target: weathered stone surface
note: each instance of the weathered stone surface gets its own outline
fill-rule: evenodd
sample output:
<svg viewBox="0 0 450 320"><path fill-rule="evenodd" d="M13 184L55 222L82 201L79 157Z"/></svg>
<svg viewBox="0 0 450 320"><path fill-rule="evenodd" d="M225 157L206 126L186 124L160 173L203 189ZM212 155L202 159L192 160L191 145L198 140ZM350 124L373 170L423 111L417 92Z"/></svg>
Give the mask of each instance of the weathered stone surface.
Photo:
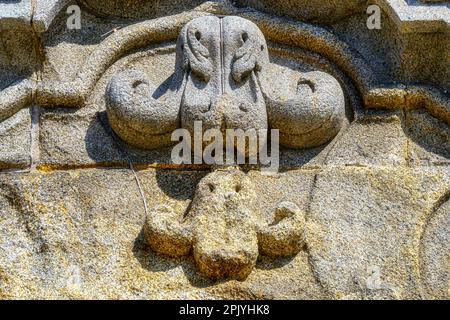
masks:
<svg viewBox="0 0 450 320"><path fill-rule="evenodd" d="M129 70L114 76L107 88L106 93L107 112L110 123L115 132L128 143L140 148L151 149L163 147L171 144L171 133L180 127L188 130L192 136L196 136L195 122L202 122L200 134L210 129L221 131L229 129L256 130L279 129L281 145L292 148L304 148L320 146L335 137L343 125L345 116L345 104L343 92L338 81L328 74L317 72L298 74L294 77L294 88L291 94L274 92L272 84L274 75L267 72L269 61L267 45L262 33L254 23L236 16L224 17L207 16L195 19L186 24L181 31L177 43L177 59L174 73L167 88L161 92L144 73L134 70ZM289 78L285 76L284 81L289 82Z"/></svg>
<svg viewBox="0 0 450 320"><path fill-rule="evenodd" d="M450 280L449 273L439 271L448 268L449 255L450 251L448 239L448 235L450 226L450 209L449 194L447 193L428 219L423 232L420 255L420 266L425 295L426 299L448 299L449 292L448 284Z"/></svg>
<svg viewBox="0 0 450 320"><path fill-rule="evenodd" d="M259 253L272 257L294 256L300 251L304 243L304 231L305 223L304 214L294 202L283 202L278 205L270 220L266 223L256 202L255 187L245 173L233 168L229 168L211 173L201 180L197 187L196 193L187 211L178 213L166 205L159 205L148 213L144 229L145 238L153 250L159 253L175 257L188 255L192 249L194 258L201 272L212 279L231 278L242 280L246 279L254 267Z"/></svg>
<svg viewBox="0 0 450 320"><path fill-rule="evenodd" d="M30 77L36 66L36 56L33 45L33 40L31 34L18 33L17 31L8 29L4 30L0 29L0 38L2 42L2 47L0 51L0 87L2 90L17 83L21 79ZM3 117L3 112L0 112L2 119ZM1 101L2 106L3 108L3 101Z"/></svg>
<svg viewBox="0 0 450 320"><path fill-rule="evenodd" d="M103 0L0 1L0 298L104 299L449 299L450 96L450 56L449 7L444 1L395 0L354 1L249 1ZM255 164L238 167L174 164L169 137L174 128L192 128L193 120L204 120L206 128L279 128L281 134L280 171L268 175ZM366 8L370 3L381 7L381 29L368 30ZM67 5L81 6L81 30L67 29Z"/></svg>
<svg viewBox="0 0 450 320"><path fill-rule="evenodd" d="M0 243L2 280L0 293L3 298L15 298L27 295L43 298L191 298L199 299L207 297L224 298L286 298L323 296L309 269L306 255L302 252L294 258L275 260L262 258L256 263L256 268L245 282L228 281L218 285L199 274L192 259L169 259L155 255L145 243L142 230L145 214L144 206L133 173L128 170L104 170L89 169L66 172L59 171L27 175L1 174L1 210L0 229L4 236ZM164 203L181 212L186 208L193 195L195 185L206 174L201 172L189 172L148 170L138 173L148 205ZM287 176L280 176L281 180L293 180ZM203 287L199 289L192 288L192 284Z"/></svg>
<svg viewBox="0 0 450 320"><path fill-rule="evenodd" d="M10 1L3 1L0 4L0 27L4 28L19 29L29 29L33 28L36 32L43 32L47 30L55 16L59 13L64 6L70 2L70 0L14 0Z"/></svg>
<svg viewBox="0 0 450 320"><path fill-rule="evenodd" d="M93 163L116 164L126 164L126 158L121 153L110 134L108 134L100 121L95 114L87 114L83 112L74 112L70 113L55 111L44 111L41 116L41 123L39 137L41 142L40 147L40 155L39 166L60 166L64 167L90 165Z"/></svg>
<svg viewBox="0 0 450 320"><path fill-rule="evenodd" d="M4 2L0 3L0 22L3 26L7 26L12 28L17 27L29 26L31 19L32 10L31 5L31 0L22 0L18 1L14 1L13 3L9 2Z"/></svg>
<svg viewBox="0 0 450 320"><path fill-rule="evenodd" d="M114 74L121 71L129 65L144 65L143 69L150 74L153 81L163 82L173 73L174 50L170 44L167 50L158 51L153 49L149 51L137 53L124 58L119 61L103 75L97 84L93 94L86 107L81 109L43 110L40 120L41 125L40 134L40 140L41 156L39 160L39 166L91 166L101 162L107 165L127 165L129 159L138 164L149 164L157 162L166 164L170 164L170 156L171 148L147 152L133 148L123 143L117 144L113 137L105 111L105 100L104 93L108 83ZM55 63L62 63L60 73L70 77L71 70L64 65L64 61L56 57L71 49L70 47L55 49ZM58 124L67 122L68 126L62 126Z"/></svg>
<svg viewBox="0 0 450 320"><path fill-rule="evenodd" d="M413 111L406 114L406 121L407 127L406 131L408 135L410 143L411 161L418 165L428 165L432 164L439 165L448 165L450 157L450 130L448 125L429 115L420 111Z"/></svg>
<svg viewBox="0 0 450 320"><path fill-rule="evenodd" d="M243 6L248 6L267 12L273 13L281 16L285 16L303 21L309 21L319 23L324 23L328 24L337 21L364 9L365 1L357 0L345 0L341 1L317 0L310 1L300 0L289 0L285 1L267 0L258 1L254 0L236 0L237 4Z"/></svg>
<svg viewBox="0 0 450 320"><path fill-rule="evenodd" d="M262 257L257 261L255 269L244 282L227 281L219 285L199 274L192 259L173 259L155 255L145 244L142 228L145 217L144 207L133 173L128 170L76 170L68 172L53 172L16 176L9 174L1 174L2 206L1 231L7 237L2 237L2 297L30 296L52 298L203 298L207 297L252 298L407 298L420 297L419 257L423 256L428 273L423 274L426 282L442 280L446 249L436 255L432 253L446 245L445 224L439 223L449 214L443 205L428 219L434 206L448 190L449 170L428 169L425 174L418 169L402 171L353 168L315 172L292 172L281 174L277 177L265 177L256 172L249 173L249 177L255 185L261 207L268 211L280 200L298 202L311 190L313 194L311 211L307 219L307 250L290 259L271 259ZM178 212L185 211L193 197L196 184L207 173L149 170L138 173L148 205L166 204ZM277 189L284 185L284 189L272 198L272 191ZM319 176L314 188L310 189L315 173ZM428 286L438 297L441 289ZM420 230L427 230L421 244ZM204 288L193 290L191 283ZM309 258L314 268L309 267ZM378 269L381 280L377 279Z"/></svg>
<svg viewBox="0 0 450 320"><path fill-rule="evenodd" d="M327 156L326 165L338 165L342 166L346 165L363 166L384 166L388 165L397 166L403 166L407 164L407 146L408 140L404 132L402 125L402 116L397 114L382 114L376 115L369 115L352 123Z"/></svg>
<svg viewBox="0 0 450 320"><path fill-rule="evenodd" d="M165 1L151 0L146 1L138 0L130 0L126 1L120 0L108 0L104 1L100 4L98 1L92 0L82 0L81 3L89 10L97 14L116 18L135 19L146 19L170 15L194 8L201 4L205 0L186 0L182 1L176 0L169 0Z"/></svg>

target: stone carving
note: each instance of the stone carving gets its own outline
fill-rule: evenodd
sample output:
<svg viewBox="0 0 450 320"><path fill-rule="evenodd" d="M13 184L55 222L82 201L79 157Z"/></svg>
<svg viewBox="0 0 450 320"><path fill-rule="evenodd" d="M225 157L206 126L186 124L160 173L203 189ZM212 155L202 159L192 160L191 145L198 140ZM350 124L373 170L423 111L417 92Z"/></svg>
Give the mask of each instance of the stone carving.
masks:
<svg viewBox="0 0 450 320"><path fill-rule="evenodd" d="M420 260L422 289L425 299L433 299L444 300L449 298L449 292L450 274L448 270L450 258L450 243L447 238L450 232L450 190L439 200L436 206L436 211L432 212L425 225L421 236L420 255ZM443 272L440 270L447 270L447 272Z"/></svg>
<svg viewBox="0 0 450 320"><path fill-rule="evenodd" d="M298 76L297 91L290 97L276 97L276 93L271 92L271 75L266 71L269 61L267 45L263 34L255 24L243 18L232 16L223 17L208 16L191 20L181 31L177 45L177 59L171 86L161 95L155 92L156 88L144 73L134 70L128 70L113 77L106 91L108 117L113 130L127 142L138 147L151 149L170 144L170 136L173 130L181 127L193 131L194 121L202 121L203 129L263 129L274 128L280 130L280 143L286 147L301 148L314 147L325 143L332 139L340 130L345 116L345 104L343 92L337 80L327 74L320 72L305 73Z"/></svg>
<svg viewBox="0 0 450 320"><path fill-rule="evenodd" d="M409 110L423 107L433 116L450 124L450 104L447 93L438 86L434 86L406 83L399 85L387 84L380 80L373 69L364 58L352 50L351 46L326 29L315 25L299 24L295 23L286 25L281 28L278 20L270 16L235 8L222 3L213 8L207 2L193 10L178 15L150 20L130 25L110 35L94 50L72 81L64 82L48 80L38 82L28 79L22 80L10 88L0 91L0 123L20 110L27 107L32 102L44 107L62 106L67 107L81 107L85 106L92 89L103 73L118 59L131 51L171 37L180 26L194 19L215 13L223 15L243 15L259 24L271 26L263 31L267 37L283 44L291 45L318 53L334 63L352 78L361 94L365 108ZM439 71L441 76L439 83L445 87L448 80L446 73L447 60L434 58L431 64L428 58L419 69L421 72L410 77L423 76L426 82ZM422 56L423 48L413 46L411 55L417 58ZM438 20L428 23L428 27L438 25ZM0 16L0 24L5 24L7 19ZM413 43L428 43L418 38ZM17 89L22 92L18 95L10 94ZM33 24L36 32L43 29ZM31 22L25 21L28 26ZM406 62L405 66L412 65Z"/></svg>
<svg viewBox="0 0 450 320"><path fill-rule="evenodd" d="M245 173L235 168L228 168L211 173L200 181L193 201L184 216L174 211L168 206L159 206L149 212L144 228L145 239L153 250L158 253L174 257L186 256L192 252L196 263L202 273L209 277L216 279L227 277L242 280L247 277L255 265L259 253L273 257L296 255L301 249L304 243L304 215L295 204L287 202L280 203L274 214L273 220L266 224L258 209L257 198L252 183Z"/></svg>

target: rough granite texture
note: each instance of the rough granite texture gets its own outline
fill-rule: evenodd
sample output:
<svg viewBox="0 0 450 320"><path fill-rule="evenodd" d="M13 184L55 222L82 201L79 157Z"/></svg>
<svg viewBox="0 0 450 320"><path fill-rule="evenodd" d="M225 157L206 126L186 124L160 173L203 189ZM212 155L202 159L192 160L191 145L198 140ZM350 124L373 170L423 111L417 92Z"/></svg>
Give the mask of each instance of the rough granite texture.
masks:
<svg viewBox="0 0 450 320"><path fill-rule="evenodd" d="M263 256L274 257L296 256L303 246L305 238L305 223L304 212L294 203L286 201L278 204L276 209L268 218L262 215L258 204L254 186L248 176L237 168L232 167L217 170L203 178L197 187L197 191L188 209L184 212L175 212L170 206L163 204L158 205L147 214L144 230L144 235L147 242L155 252L173 257L187 256L192 251L196 263L203 274L211 279L232 278L239 280L245 280L255 267L259 251Z"/></svg>
<svg viewBox="0 0 450 320"><path fill-rule="evenodd" d="M110 0L106 1L20 0L0 2L0 299L415 299L450 299L450 9L447 1L391 0L357 1L252 1ZM221 168L204 165L173 165L166 136L160 144L153 136L182 126L189 128L193 114L180 112L190 102L201 110L206 97L220 101L220 127L276 127L294 135L281 140L279 173L265 176L257 166ZM145 120L129 138L115 126L109 111L113 103L120 110L142 108ZM156 119L148 109L174 83L186 89L189 102L175 94L174 115L175 125L166 114ZM302 129L328 123L319 119L305 96L318 101L327 113L337 111L340 121L333 132L308 134ZM367 4L378 4L381 9L381 30L367 30ZM67 30L67 6L77 4L81 8L81 30ZM242 109L256 108L249 120L232 112L239 98L247 103ZM299 75L317 74L320 82L299 81ZM195 48L185 56L179 54L186 44ZM123 126L125 113L118 113L117 122ZM219 82L229 78L228 87ZM185 62L188 69L176 69Z"/></svg>

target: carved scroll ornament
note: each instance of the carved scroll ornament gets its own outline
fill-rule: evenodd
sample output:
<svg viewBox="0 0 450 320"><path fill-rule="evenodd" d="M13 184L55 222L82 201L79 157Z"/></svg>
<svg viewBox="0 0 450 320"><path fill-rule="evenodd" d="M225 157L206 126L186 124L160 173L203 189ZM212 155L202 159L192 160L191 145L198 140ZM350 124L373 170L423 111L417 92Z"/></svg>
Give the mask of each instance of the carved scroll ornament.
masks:
<svg viewBox="0 0 450 320"><path fill-rule="evenodd" d="M126 142L140 148L155 148L171 144L171 133L181 127L194 134L194 122L201 121L203 130L214 129L222 130L231 129L279 129L281 144L288 147L303 148L321 145L331 140L341 129L345 115L345 102L343 92L337 80L323 72L312 72L298 75L296 90L291 97L274 97L270 91L273 81L284 81L273 77L267 70L270 65L267 44L262 33L255 24L242 18L231 16L224 17L208 16L192 20L183 27L178 38L176 64L169 88L162 95L142 71L128 70L115 75L106 89L107 113L112 129ZM253 269L259 254L271 256L288 256L298 254L304 243L304 216L296 204L288 202L280 203L270 222L263 218L258 209L255 189L247 175L236 167L213 171L199 183L193 202L185 214L174 212L168 205L157 206L148 213L144 229L145 239L152 249L158 253L170 256L184 256L192 253L201 272L211 278L225 278L245 279Z"/></svg>
<svg viewBox="0 0 450 320"><path fill-rule="evenodd" d="M179 35L175 70L170 87L164 94L158 97L154 86L147 75L140 71L128 70L114 76L106 89L107 111L110 123L115 132L125 141L140 148L152 149L170 144L171 133L178 128L183 128L193 131L194 121L201 121L204 130L211 129L280 129L280 143L285 146L295 148L304 148L318 146L331 140L341 129L345 115L345 104L343 92L337 80L324 72L311 72L298 75L297 90L291 97L272 97L271 82L284 80L272 78L267 69L270 63L266 40L262 33L255 24L243 18L232 16L223 17L207 16L195 19L186 24Z"/></svg>

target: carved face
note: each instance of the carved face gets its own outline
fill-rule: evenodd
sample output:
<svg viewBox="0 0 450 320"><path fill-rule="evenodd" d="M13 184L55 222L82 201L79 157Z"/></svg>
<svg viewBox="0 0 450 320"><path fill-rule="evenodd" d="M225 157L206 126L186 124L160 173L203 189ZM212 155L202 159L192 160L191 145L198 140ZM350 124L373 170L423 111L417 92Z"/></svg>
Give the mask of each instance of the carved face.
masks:
<svg viewBox="0 0 450 320"><path fill-rule="evenodd" d="M178 71L183 75L181 106L181 115L182 127L193 131L194 121L202 121L204 130L213 128L222 130L229 129L268 129L266 108L258 77L258 73L269 60L266 42L260 30L250 21L237 17L223 17L209 16L193 20L184 27L179 37L177 51L179 66Z"/></svg>

